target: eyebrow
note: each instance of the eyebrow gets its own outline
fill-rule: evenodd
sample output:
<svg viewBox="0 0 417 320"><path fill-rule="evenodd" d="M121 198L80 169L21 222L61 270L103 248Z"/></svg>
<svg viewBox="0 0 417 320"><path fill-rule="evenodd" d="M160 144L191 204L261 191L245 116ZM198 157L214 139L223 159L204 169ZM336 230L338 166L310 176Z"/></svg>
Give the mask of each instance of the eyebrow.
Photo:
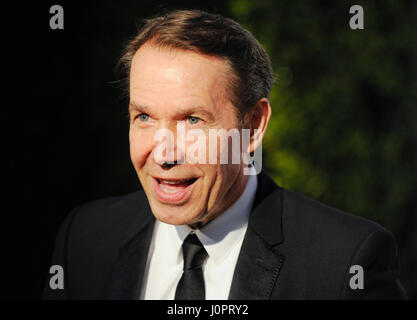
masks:
<svg viewBox="0 0 417 320"><path fill-rule="evenodd" d="M133 111L133 110L145 113L149 113L149 108L146 106L141 105L133 102L130 102L129 105L129 113Z"/></svg>
<svg viewBox="0 0 417 320"><path fill-rule="evenodd" d="M203 115L209 119L210 121L214 121L215 119L214 115L203 107L201 106L194 106L190 107L181 107L176 109L178 115L184 115L199 114ZM147 114L152 113L149 107L135 103L136 102L130 102L129 105L129 113L135 110L140 112L147 113Z"/></svg>

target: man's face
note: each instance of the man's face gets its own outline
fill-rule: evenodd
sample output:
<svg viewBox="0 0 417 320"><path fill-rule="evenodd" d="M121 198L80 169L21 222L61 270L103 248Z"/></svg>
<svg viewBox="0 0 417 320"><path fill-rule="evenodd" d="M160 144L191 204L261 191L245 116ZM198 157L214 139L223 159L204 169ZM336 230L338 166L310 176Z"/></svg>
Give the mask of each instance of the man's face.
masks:
<svg viewBox="0 0 417 320"><path fill-rule="evenodd" d="M162 129L170 130L175 136L174 156L170 161L179 161L194 141L188 141L182 146L177 145L177 124L184 125L186 132L192 129L200 129L208 138L210 129L230 129L239 127L235 110L226 93L226 87L230 70L226 62L219 58L202 55L188 51L155 47L146 43L135 55L131 64L130 81L130 103L129 110L131 122L129 135L131 159L148 199L154 215L161 221L171 224L187 224L193 226L203 225L230 207L243 191L247 178L243 173L243 163L236 164L223 164L218 163L203 164L199 163L191 164L187 162L174 165L162 165L163 161L157 147L160 142L155 142L155 133Z"/></svg>

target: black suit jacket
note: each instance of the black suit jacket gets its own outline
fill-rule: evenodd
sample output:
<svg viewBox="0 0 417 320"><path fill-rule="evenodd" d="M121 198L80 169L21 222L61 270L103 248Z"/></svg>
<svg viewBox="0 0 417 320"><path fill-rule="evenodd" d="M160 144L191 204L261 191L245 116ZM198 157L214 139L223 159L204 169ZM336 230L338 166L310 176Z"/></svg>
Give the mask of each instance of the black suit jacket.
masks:
<svg viewBox="0 0 417 320"><path fill-rule="evenodd" d="M277 186L265 173L258 175L258 188L248 225L233 277L229 299L398 299L407 298L398 278L399 269L396 244L392 234L375 223L337 210ZM51 290L47 282L43 297L47 299L138 299L140 291L155 219L150 209L145 193L141 190L126 196L95 201L74 210L65 221L58 234L52 261L64 268L65 281L63 290ZM362 265L364 272L364 289L352 290L348 284L352 275L349 271L351 265Z"/></svg>

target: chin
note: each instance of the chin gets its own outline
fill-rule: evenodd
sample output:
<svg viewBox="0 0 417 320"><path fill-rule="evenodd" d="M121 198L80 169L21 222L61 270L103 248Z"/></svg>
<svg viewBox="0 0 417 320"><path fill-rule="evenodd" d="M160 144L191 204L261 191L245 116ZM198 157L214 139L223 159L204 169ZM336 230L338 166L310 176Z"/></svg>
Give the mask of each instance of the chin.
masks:
<svg viewBox="0 0 417 320"><path fill-rule="evenodd" d="M156 219L167 224L176 225L186 225L190 224L195 223L196 219L200 214L195 210L189 210L192 208L187 209L182 206L174 206L162 204L155 204L155 202L153 206L151 203L151 208L154 215Z"/></svg>

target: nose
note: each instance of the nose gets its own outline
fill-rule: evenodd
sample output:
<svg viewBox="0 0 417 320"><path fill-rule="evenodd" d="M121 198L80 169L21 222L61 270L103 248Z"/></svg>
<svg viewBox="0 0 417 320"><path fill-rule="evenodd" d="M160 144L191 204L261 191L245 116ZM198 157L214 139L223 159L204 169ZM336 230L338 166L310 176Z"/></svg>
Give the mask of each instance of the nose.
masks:
<svg viewBox="0 0 417 320"><path fill-rule="evenodd" d="M162 169L166 170L180 164L183 164L185 160L185 156L181 141L182 139L175 130L171 130L165 127L160 129L156 132L154 137L155 143L153 151L153 157L155 161Z"/></svg>
<svg viewBox="0 0 417 320"><path fill-rule="evenodd" d="M172 161L174 162L166 162L160 165L162 169L167 170L168 170L173 167L179 164L177 161Z"/></svg>

